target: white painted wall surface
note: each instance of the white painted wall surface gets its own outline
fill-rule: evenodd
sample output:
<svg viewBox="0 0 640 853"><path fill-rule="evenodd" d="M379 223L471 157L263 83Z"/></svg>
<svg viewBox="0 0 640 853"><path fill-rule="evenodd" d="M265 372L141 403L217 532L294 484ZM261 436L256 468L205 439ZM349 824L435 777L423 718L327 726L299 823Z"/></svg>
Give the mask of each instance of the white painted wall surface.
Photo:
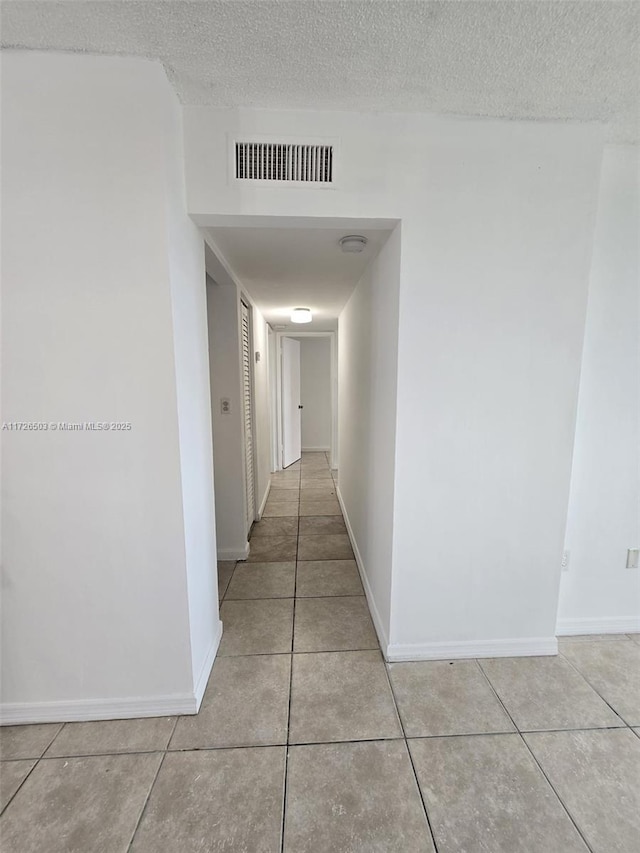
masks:
<svg viewBox="0 0 640 853"><path fill-rule="evenodd" d="M305 338L300 339L301 381L301 402L303 406L301 422L302 444L302 451L329 451L331 444L331 343L330 338Z"/></svg>
<svg viewBox="0 0 640 853"><path fill-rule="evenodd" d="M638 149L630 146L606 146L604 154L590 282L569 509L565 546L570 552L568 571L562 573L558 617L558 633L592 633L640 630L640 571L625 569L627 548L640 547L640 328L639 304L640 290L639 245L640 238Z"/></svg>
<svg viewBox="0 0 640 853"><path fill-rule="evenodd" d="M177 168L166 134L179 131L161 66L137 60L6 51L2 56L3 296L3 417L8 421L131 422L130 432L3 432L2 713L5 721L127 716L195 710L194 643L206 642L196 614L192 632L189 610L192 581L206 585L207 541L196 569L197 536L185 543L185 528L193 533L198 525L188 501L183 505L181 466L179 419L188 412L176 396L186 389L176 378L188 364L201 363L201 347L183 345L194 316L188 304L201 287L201 259L191 228L182 221L176 196ZM180 364L174 359L174 312Z"/></svg>
<svg viewBox="0 0 640 853"><path fill-rule="evenodd" d="M392 653L422 656L553 652L561 556L565 529L587 285L602 147L602 127L592 124L506 122L407 115L185 109L186 167L189 209L203 225L230 224L233 216L356 217L402 220L398 381L391 634ZM244 133L301 136L339 136L338 186L331 190L241 187L227 178L228 140Z"/></svg>
<svg viewBox="0 0 640 853"><path fill-rule="evenodd" d="M355 546L370 605L383 648L388 645L390 629L390 604L391 600L397 365L398 302L400 275L401 230L398 226L366 271L339 317L339 367L338 371L340 452L338 473L340 498Z"/></svg>
<svg viewBox="0 0 640 853"><path fill-rule="evenodd" d="M207 295L212 413L217 545L217 555L220 560L246 559L248 548L246 528L246 489L244 467L244 441L240 352L239 293L235 284L219 284L207 278ZM222 413L221 401L224 397L230 401L230 413Z"/></svg>
<svg viewBox="0 0 640 853"><path fill-rule="evenodd" d="M556 606L565 527L590 258L601 151L599 132L585 127L494 125L477 128L471 148L453 126L430 151L431 167L422 222L403 222L402 269L422 272L401 284L400 307L394 566L391 657L555 653Z"/></svg>
<svg viewBox="0 0 640 853"><path fill-rule="evenodd" d="M169 245L169 269L171 290L180 454L193 679L199 699L203 695L220 639L222 627L218 615L217 569L210 384L205 261L203 236L186 214L184 178L184 161L181 107L173 90L167 86L166 95L168 102L165 130L168 191L167 200L167 226Z"/></svg>

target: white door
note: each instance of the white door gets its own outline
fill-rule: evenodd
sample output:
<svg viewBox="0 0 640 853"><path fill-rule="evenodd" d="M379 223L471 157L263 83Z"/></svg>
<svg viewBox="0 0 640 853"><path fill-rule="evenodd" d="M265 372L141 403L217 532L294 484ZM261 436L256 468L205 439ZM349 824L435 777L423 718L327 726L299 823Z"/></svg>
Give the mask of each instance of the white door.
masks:
<svg viewBox="0 0 640 853"><path fill-rule="evenodd" d="M287 467L301 458L301 415L300 394L300 341L284 337L282 341L282 404L283 468Z"/></svg>
<svg viewBox="0 0 640 853"><path fill-rule="evenodd" d="M242 369L243 391L243 415L245 451L246 499L246 516L247 532L248 534L255 519L254 453L253 431L252 390L251 335L249 308L242 301Z"/></svg>

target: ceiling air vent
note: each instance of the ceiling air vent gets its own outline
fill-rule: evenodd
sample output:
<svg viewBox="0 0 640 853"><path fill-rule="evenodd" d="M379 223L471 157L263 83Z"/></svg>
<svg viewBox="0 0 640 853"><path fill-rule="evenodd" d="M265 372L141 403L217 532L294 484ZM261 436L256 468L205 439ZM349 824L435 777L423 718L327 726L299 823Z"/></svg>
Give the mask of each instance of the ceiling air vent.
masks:
<svg viewBox="0 0 640 853"><path fill-rule="evenodd" d="M235 141L235 178L243 181L296 184L332 185L334 181L334 146L330 144L302 144L278 142Z"/></svg>

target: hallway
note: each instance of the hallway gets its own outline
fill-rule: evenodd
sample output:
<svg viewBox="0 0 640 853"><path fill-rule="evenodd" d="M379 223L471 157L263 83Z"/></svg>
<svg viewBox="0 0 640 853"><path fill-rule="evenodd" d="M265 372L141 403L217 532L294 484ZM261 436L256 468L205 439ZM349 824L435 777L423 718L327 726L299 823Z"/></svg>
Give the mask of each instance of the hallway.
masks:
<svg viewBox="0 0 640 853"><path fill-rule="evenodd" d="M161 853L219 851L255 853L399 853L477 853L635 852L638 838L640 742L639 689L640 637L623 635L560 640L562 656L545 658L383 663L325 454L315 453L274 476L263 520L253 528L250 561L218 567L224 639L198 716L7 727L0 730L2 756L3 853Z"/></svg>

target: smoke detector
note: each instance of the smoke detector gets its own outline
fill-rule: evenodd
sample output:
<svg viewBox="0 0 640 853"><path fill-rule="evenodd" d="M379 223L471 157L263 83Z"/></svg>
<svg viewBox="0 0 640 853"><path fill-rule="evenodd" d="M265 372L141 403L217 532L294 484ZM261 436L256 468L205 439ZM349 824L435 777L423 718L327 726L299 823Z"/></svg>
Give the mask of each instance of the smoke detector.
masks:
<svg viewBox="0 0 640 853"><path fill-rule="evenodd" d="M363 251L368 241L366 237L358 235L349 235L340 239L340 245L343 252L350 253L359 253Z"/></svg>

